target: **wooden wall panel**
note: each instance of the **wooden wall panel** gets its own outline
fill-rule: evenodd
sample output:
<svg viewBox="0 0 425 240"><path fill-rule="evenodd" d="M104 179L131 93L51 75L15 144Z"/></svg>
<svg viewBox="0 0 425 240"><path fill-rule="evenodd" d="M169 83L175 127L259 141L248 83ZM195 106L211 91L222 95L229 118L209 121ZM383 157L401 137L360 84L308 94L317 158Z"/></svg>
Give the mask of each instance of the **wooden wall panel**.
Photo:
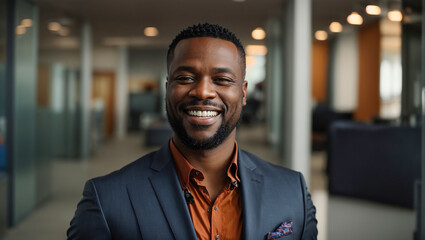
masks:
<svg viewBox="0 0 425 240"><path fill-rule="evenodd" d="M360 29L358 34L359 62L358 96L358 104L354 116L356 120L369 122L374 117L379 115L380 109L380 94L379 90L380 72L380 56L381 52L380 49L381 41L379 20Z"/></svg>
<svg viewBox="0 0 425 240"><path fill-rule="evenodd" d="M44 65L42 64L38 66L37 91L37 106L40 107L50 107L50 77L51 79L50 73L50 69L48 65Z"/></svg>
<svg viewBox="0 0 425 240"><path fill-rule="evenodd" d="M327 95L327 88L329 56L329 43L326 41L314 41L312 48L312 95L315 100L319 102L326 102L328 98Z"/></svg>
<svg viewBox="0 0 425 240"><path fill-rule="evenodd" d="M115 90L115 74L108 72L94 72L93 77L92 100L97 99L102 99L105 105L105 136L108 138L112 138L114 131L114 119L115 93L114 88Z"/></svg>

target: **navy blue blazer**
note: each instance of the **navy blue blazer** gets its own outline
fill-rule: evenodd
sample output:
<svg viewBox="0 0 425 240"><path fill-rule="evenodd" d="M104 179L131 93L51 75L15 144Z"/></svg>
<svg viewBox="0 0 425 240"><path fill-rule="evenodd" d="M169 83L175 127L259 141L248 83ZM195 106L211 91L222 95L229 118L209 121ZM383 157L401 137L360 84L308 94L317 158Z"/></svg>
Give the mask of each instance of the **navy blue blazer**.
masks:
<svg viewBox="0 0 425 240"><path fill-rule="evenodd" d="M190 215L175 169L170 150L168 144L159 150L146 155L121 169L105 176L92 179L86 182L83 193L83 197L78 206L67 233L68 239L146 239L168 239L187 240L196 239L196 234L192 224ZM293 233L281 239L317 239L317 221L315 217L315 210L309 194L302 174L288 169L270 164L247 152L239 149L238 156L238 162L239 176L241 180L243 219L243 240L254 240L265 239L269 231L273 232L281 223L293 221Z"/></svg>

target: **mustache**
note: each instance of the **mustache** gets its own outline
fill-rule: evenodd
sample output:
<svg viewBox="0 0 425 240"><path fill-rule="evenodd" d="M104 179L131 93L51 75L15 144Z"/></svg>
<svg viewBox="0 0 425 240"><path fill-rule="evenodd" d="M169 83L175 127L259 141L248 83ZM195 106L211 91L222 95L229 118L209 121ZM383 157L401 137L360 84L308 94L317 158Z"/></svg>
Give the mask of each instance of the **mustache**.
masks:
<svg viewBox="0 0 425 240"><path fill-rule="evenodd" d="M185 103L183 103L180 105L180 109L182 110L189 106L196 105L211 106L220 108L224 111L225 110L225 106L214 102L208 99L202 100L194 99L189 102Z"/></svg>

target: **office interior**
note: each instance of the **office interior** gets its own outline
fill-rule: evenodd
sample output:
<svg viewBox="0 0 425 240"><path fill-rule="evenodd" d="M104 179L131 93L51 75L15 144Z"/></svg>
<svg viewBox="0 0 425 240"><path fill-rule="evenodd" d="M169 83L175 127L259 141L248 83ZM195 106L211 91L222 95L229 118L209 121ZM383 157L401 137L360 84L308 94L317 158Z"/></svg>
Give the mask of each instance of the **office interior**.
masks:
<svg viewBox="0 0 425 240"><path fill-rule="evenodd" d="M273 163L300 171L304 174L317 209L319 239L425 239L425 180L424 131L425 77L424 0L270 0L162 1L106 0L100 1L0 0L0 239L63 239L82 193L84 182L90 178L109 173L166 143L171 133L164 108L166 72L166 54L169 43L180 30L190 25L207 22L223 25L239 36L247 52L248 103L243 112L243 121L237 136L239 146Z"/></svg>

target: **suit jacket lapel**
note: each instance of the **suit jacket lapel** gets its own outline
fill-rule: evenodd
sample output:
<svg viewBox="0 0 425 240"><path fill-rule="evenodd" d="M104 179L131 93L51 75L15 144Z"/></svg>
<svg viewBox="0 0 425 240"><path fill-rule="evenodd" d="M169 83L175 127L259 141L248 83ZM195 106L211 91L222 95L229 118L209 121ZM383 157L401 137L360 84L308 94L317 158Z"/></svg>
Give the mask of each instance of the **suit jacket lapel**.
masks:
<svg viewBox="0 0 425 240"><path fill-rule="evenodd" d="M243 233L243 239L250 240L250 239L254 240L261 239L265 236L258 235L257 226L262 222L261 215L261 208L265 206L261 206L261 199L263 195L263 176L261 173L257 173L258 171L255 165L251 160L249 156L244 153L243 151L239 150L238 157L238 162L239 170L241 181L242 195L243 217L244 230Z"/></svg>
<svg viewBox="0 0 425 240"><path fill-rule="evenodd" d="M181 189L169 149L168 145L158 151L152 162L151 167L156 173L149 177L151 185L155 194L149 197L156 197L160 205L170 227L174 235L174 239L196 239L196 234L193 226L188 208ZM146 195L142 196L140 192L134 187L128 190L134 199L146 198ZM138 216L138 218L144 217L145 218L149 218L149 216ZM132 185L137 187L137 183ZM140 214L136 210L136 215ZM156 212L152 214L162 214Z"/></svg>

